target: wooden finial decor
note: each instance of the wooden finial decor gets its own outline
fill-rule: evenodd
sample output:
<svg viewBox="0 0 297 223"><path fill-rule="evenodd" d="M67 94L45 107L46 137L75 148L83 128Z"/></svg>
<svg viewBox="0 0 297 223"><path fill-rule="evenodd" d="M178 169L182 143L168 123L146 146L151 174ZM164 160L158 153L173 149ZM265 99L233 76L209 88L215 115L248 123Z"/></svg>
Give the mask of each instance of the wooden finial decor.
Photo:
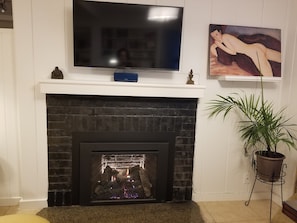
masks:
<svg viewBox="0 0 297 223"><path fill-rule="evenodd" d="M189 75L188 74L188 79L186 83L187 84L192 84L193 86L194 82L192 79L193 77L193 71L191 68Z"/></svg>

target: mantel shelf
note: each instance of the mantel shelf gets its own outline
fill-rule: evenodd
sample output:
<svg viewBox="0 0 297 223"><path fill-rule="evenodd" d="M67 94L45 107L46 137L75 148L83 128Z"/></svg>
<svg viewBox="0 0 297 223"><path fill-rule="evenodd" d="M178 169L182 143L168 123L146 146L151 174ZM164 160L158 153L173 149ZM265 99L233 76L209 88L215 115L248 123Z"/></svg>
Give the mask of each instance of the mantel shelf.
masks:
<svg viewBox="0 0 297 223"><path fill-rule="evenodd" d="M223 75L225 76L220 76L219 75L218 80L223 81L238 81L255 82L260 81L260 76L245 76L227 75ZM279 82L283 79L280 77L263 77L263 82Z"/></svg>
<svg viewBox="0 0 297 223"><path fill-rule="evenodd" d="M200 85L177 85L153 84L129 82L106 82L92 81L70 80L59 80L49 79L51 80L40 81L39 85L41 93L50 94L63 94L86 95L118 96L150 97L164 97L187 98L200 98L204 96L205 87Z"/></svg>

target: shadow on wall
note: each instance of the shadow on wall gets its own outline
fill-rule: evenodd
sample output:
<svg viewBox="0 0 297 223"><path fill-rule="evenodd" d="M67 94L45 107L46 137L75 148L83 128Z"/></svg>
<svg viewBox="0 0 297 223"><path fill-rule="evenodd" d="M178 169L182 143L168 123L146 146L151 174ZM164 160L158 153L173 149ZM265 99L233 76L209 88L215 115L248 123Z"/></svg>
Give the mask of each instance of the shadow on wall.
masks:
<svg viewBox="0 0 297 223"><path fill-rule="evenodd" d="M12 7L12 0L0 0L0 28L13 28L13 24Z"/></svg>

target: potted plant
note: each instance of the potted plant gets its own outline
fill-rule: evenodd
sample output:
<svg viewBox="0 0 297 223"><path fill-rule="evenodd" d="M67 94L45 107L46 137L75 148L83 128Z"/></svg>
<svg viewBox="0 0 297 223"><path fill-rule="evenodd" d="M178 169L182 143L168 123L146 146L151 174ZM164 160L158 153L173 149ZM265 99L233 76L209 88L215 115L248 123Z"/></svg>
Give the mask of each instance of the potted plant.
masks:
<svg viewBox="0 0 297 223"><path fill-rule="evenodd" d="M296 124L290 122L290 118L286 118L284 113L285 109L275 111L272 102L265 100L264 95L262 75L260 78L261 88L260 95L250 94L252 95L246 95L232 94L228 96L217 95L218 99L211 100L208 104L207 110L210 111L209 117L214 117L222 113L224 119L230 112L236 112L240 116L239 125L239 132L244 144L245 153L249 153L251 150L256 156L256 168L258 177L264 181L273 182L279 180L283 161L286 157L277 151L279 143L283 143L289 148L296 148L296 141L295 130Z"/></svg>

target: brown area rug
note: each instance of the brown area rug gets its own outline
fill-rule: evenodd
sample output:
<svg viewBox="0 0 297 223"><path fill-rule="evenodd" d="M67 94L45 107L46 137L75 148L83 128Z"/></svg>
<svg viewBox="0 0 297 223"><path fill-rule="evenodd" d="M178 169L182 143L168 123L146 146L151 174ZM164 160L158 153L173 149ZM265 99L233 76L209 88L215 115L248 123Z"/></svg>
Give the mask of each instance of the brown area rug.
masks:
<svg viewBox="0 0 297 223"><path fill-rule="evenodd" d="M182 203L161 203L139 204L117 205L93 206L79 206L57 207L51 207L42 209L37 215L45 218L52 223L204 223L200 211L199 206L193 202L186 202Z"/></svg>

